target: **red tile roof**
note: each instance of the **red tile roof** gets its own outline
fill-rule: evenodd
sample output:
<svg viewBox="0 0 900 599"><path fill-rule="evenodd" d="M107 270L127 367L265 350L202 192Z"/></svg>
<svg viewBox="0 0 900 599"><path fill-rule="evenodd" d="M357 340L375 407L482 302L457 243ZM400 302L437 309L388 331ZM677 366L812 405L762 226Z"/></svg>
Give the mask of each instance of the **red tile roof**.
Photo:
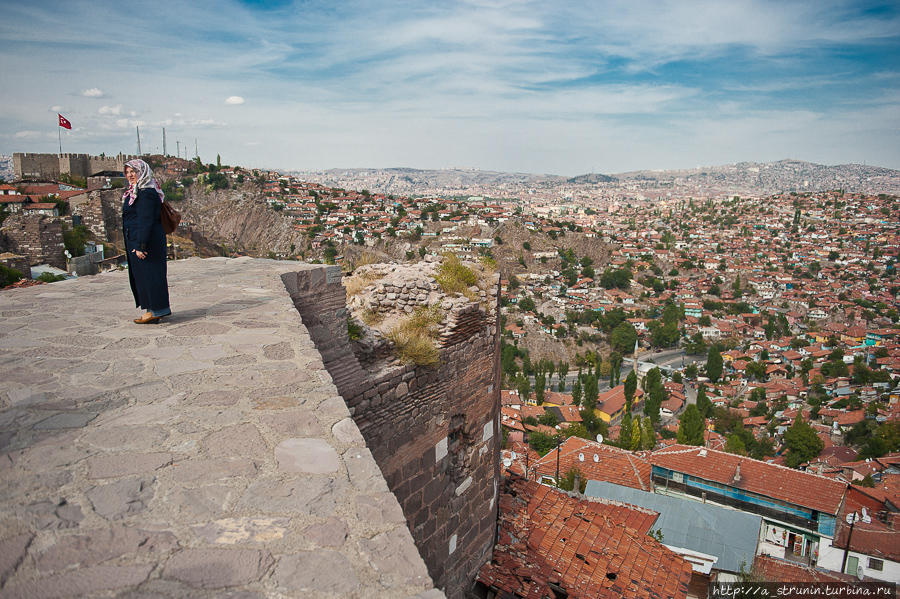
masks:
<svg viewBox="0 0 900 599"><path fill-rule="evenodd" d="M832 582L851 581L856 579L846 575L793 563L765 555L757 555L754 560L753 572L769 582Z"/></svg>
<svg viewBox="0 0 900 599"><path fill-rule="evenodd" d="M557 490L517 477L504 479L504 488L500 498L500 531L491 562L481 568L477 580L488 587L521 599L540 599L557 596L552 587L563 590L570 599L618 599L625 597L639 599L686 598L692 566L679 556L646 534L657 516L656 512L613 502L599 502L577 499Z"/></svg>
<svg viewBox="0 0 900 599"><path fill-rule="evenodd" d="M629 451L577 437L568 437L560 447L559 465L560 477L575 466L587 480L604 481L646 491L650 489L650 478L651 466L646 460ZM537 462L532 465L533 478L540 475L555 476L556 470L556 449L549 452Z"/></svg>
<svg viewBox="0 0 900 599"><path fill-rule="evenodd" d="M703 457L699 454L705 448L682 445L675 445L653 452L649 459L651 464L748 491L836 516L841 505L846 488L845 483L809 473L707 448ZM734 477L739 463L741 480L734 483Z"/></svg>

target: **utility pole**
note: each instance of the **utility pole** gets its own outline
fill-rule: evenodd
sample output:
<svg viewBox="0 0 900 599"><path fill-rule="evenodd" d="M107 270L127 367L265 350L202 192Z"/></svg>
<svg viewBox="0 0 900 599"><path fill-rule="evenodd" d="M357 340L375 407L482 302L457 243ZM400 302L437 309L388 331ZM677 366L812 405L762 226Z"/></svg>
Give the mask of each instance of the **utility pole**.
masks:
<svg viewBox="0 0 900 599"><path fill-rule="evenodd" d="M556 459L556 487L559 488L560 486L559 473L559 469L560 449L562 441L558 439L556 448L557 452Z"/></svg>
<svg viewBox="0 0 900 599"><path fill-rule="evenodd" d="M856 513L855 512L850 515L850 527L842 560L841 573L846 573L845 570L847 560L854 526L857 519ZM857 573L853 573L854 577Z"/></svg>
<svg viewBox="0 0 900 599"><path fill-rule="evenodd" d="M162 129L163 153L163 157L167 155L166 140L166 131L164 126Z"/></svg>
<svg viewBox="0 0 900 599"><path fill-rule="evenodd" d="M136 126L137 144L137 154L138 156L142 155L141 148L140 135L139 130L139 126Z"/></svg>

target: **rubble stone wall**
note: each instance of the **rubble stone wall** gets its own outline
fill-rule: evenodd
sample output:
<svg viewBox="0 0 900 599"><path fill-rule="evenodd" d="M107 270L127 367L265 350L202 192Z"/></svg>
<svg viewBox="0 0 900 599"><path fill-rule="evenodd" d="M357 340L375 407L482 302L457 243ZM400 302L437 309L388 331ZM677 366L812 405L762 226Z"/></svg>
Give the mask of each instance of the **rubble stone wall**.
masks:
<svg viewBox="0 0 900 599"><path fill-rule="evenodd" d="M72 214L80 216L83 224L99 239L114 242L121 237L122 224L121 219L121 190L95 190L86 194L83 199L73 199L70 203Z"/></svg>
<svg viewBox="0 0 900 599"><path fill-rule="evenodd" d="M62 223L57 219L41 215L24 215L12 214L3 223L2 231L12 243L15 253L25 256L31 266L46 263L61 269L66 269L65 247L62 232Z"/></svg>
<svg viewBox="0 0 900 599"><path fill-rule="evenodd" d="M440 365L436 367L390 364L373 374L359 366L347 334L346 295L337 266L313 270L287 274L282 278L330 373L391 488L403 508L410 531L436 585L444 589L449 599L463 598L481 565L490 559L496 526L500 439L499 422L499 337L496 316L496 294L492 311L477 302L453 310L442 328L439 345Z"/></svg>

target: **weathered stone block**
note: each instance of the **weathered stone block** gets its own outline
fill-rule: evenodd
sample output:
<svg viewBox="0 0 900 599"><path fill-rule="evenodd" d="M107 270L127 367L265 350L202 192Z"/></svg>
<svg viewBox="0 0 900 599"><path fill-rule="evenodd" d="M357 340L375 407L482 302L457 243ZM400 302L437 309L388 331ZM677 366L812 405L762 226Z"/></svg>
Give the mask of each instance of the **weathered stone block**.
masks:
<svg viewBox="0 0 900 599"><path fill-rule="evenodd" d="M335 472L340 466L340 460L334 448L325 441L317 438L292 438L281 442L275 449L275 456L278 463L279 470L283 472L325 474Z"/></svg>
<svg viewBox="0 0 900 599"><path fill-rule="evenodd" d="M306 551L284 556L279 559L272 576L279 588L289 591L304 593L316 593L350 595L358 588L359 582L352 565L345 556L335 551L327 550Z"/></svg>
<svg viewBox="0 0 900 599"><path fill-rule="evenodd" d="M245 549L192 548L183 550L173 555L167 562L163 571L163 577L180 581L197 588L216 589L248 584L259 580L275 561L268 552L261 550Z"/></svg>

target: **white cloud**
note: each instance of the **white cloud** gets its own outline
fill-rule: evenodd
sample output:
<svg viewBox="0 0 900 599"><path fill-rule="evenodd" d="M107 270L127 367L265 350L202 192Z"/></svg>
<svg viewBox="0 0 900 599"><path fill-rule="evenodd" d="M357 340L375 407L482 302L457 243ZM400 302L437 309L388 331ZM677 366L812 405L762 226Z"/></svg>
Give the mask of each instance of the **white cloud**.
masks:
<svg viewBox="0 0 900 599"><path fill-rule="evenodd" d="M121 114L122 107L121 103L113 106L103 106L99 108L98 113L104 115L117 115Z"/></svg>
<svg viewBox="0 0 900 599"><path fill-rule="evenodd" d="M81 93L82 96L86 97L97 98L101 98L105 96L104 92L100 89L95 87L95 88L84 89Z"/></svg>
<svg viewBox="0 0 900 599"><path fill-rule="evenodd" d="M245 103L245 99L240 96L231 96L225 99L225 103L231 105L240 105Z"/></svg>
<svg viewBox="0 0 900 599"><path fill-rule="evenodd" d="M33 138L41 136L41 132L32 130L22 130L24 131L19 131L15 133L15 138L22 139Z"/></svg>
<svg viewBox="0 0 900 599"><path fill-rule="evenodd" d="M51 112L55 113L59 113L63 111L63 107L58 105L54 105L49 108L48 111Z"/></svg>

